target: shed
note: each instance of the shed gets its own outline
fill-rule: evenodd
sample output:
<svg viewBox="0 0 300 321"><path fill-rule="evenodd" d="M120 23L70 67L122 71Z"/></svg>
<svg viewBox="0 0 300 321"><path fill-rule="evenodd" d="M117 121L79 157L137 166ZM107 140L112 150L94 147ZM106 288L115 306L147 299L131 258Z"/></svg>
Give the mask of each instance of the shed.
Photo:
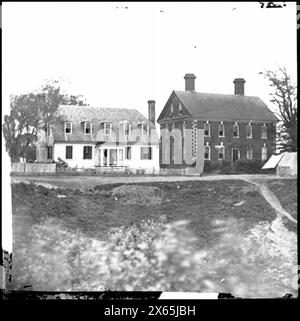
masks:
<svg viewBox="0 0 300 321"><path fill-rule="evenodd" d="M282 175L286 175L297 176L297 152L286 152L279 155L272 155L262 168L263 169L269 169L276 168L276 174L282 176Z"/></svg>

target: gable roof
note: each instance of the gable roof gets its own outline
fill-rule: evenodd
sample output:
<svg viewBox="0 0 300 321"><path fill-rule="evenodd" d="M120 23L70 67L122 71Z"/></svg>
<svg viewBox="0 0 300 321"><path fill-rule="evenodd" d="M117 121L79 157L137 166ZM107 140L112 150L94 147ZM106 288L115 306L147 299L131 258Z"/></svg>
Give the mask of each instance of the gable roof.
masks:
<svg viewBox="0 0 300 321"><path fill-rule="evenodd" d="M205 93L200 93L192 91L174 91L172 94L174 93L192 116L196 118L221 119L222 120L269 121L278 121L277 117L270 111L265 103L258 97L250 96L232 95Z"/></svg>
<svg viewBox="0 0 300 321"><path fill-rule="evenodd" d="M135 109L119 108L103 108L86 106L68 105L61 105L57 110L58 121L51 126L51 130L53 138L53 141L68 142L94 142L103 141L104 137L104 132L102 127L101 129L101 123L107 122L112 123L113 129L116 135L118 135L120 122L127 121L131 123L133 129L137 128L139 124L144 123L149 125L151 130L151 135L157 136L156 135L155 125L151 123L148 119ZM82 122L88 122L92 123L92 134L85 134L83 131ZM65 135L63 123L67 121L72 122L72 133ZM107 139L108 142L112 142L117 138L113 135Z"/></svg>
<svg viewBox="0 0 300 321"><path fill-rule="evenodd" d="M130 122L134 125L136 125L139 123L146 123L150 125L150 127L155 128L154 124L151 123L148 119L135 109L121 108L107 108L86 106L68 105L62 105L58 107L57 113L62 119L66 121L77 122L93 122L97 123L102 122L111 122L116 125L118 125L120 121L124 121L126 120Z"/></svg>

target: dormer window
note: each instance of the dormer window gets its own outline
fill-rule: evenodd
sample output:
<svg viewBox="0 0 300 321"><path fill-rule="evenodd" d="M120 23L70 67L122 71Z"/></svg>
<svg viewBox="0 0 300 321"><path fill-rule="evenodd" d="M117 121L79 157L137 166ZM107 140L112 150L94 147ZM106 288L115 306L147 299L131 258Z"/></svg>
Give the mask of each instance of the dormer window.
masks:
<svg viewBox="0 0 300 321"><path fill-rule="evenodd" d="M183 104L179 103L179 115L182 115L182 105Z"/></svg>
<svg viewBox="0 0 300 321"><path fill-rule="evenodd" d="M107 135L111 135L112 128L112 124L110 123L104 123L104 134Z"/></svg>
<svg viewBox="0 0 300 321"><path fill-rule="evenodd" d="M65 122L65 133L67 134L71 134L72 132L72 122Z"/></svg>
<svg viewBox="0 0 300 321"><path fill-rule="evenodd" d="M143 135L149 135L149 125L147 124L141 124L142 134Z"/></svg>
<svg viewBox="0 0 300 321"><path fill-rule="evenodd" d="M91 134L92 132L92 123L85 123L84 129L84 133L87 134Z"/></svg>
<svg viewBox="0 0 300 321"><path fill-rule="evenodd" d="M124 134L127 135L131 135L131 128L132 130L131 125L130 123L125 123L124 126Z"/></svg>

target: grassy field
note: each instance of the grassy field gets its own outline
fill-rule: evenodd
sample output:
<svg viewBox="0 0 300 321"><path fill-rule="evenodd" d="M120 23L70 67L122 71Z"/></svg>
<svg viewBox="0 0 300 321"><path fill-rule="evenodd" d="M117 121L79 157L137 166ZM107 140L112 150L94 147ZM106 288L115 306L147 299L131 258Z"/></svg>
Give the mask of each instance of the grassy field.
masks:
<svg viewBox="0 0 300 321"><path fill-rule="evenodd" d="M111 289L136 290L147 289L148 284L157 284L158 289L179 291L191 289L200 274L194 275L196 263L191 258L197 254L198 258L209 253L204 268L209 275L201 276L202 285L195 289L199 291L239 291L260 295L267 294L272 283L274 293L292 291L286 284L288 275L284 275L285 281L281 281L272 274L272 279L265 264L270 261L270 257L259 263L255 257L249 262L254 249L250 240L253 235L257 238L255 242L258 253L261 245L258 241L264 228L276 218L276 213L265 201L253 185L237 180L231 181L216 181L180 182L96 186L85 192L79 190L61 189L50 189L32 184L12 184L13 226L15 259L13 288L23 288L27 285L39 290L47 286L56 290L71 289L82 290L86 286L90 290L99 289L97 281L92 276L98 273L100 261L111 266L115 266L122 262L123 270L108 275L118 280L109 285ZM124 255L141 244L151 253L143 259L138 259L140 266L132 262L133 253L125 260ZM149 271L146 278L136 280L137 274L142 275L141 270L150 269L153 260L159 265L160 275ZM102 261L105 254L98 249L104 249L109 242L115 242L118 238L117 246L110 247L106 262ZM280 194L290 208L295 205L295 196ZM171 279L176 276L176 280L182 278L185 283L167 283L160 280ZM268 183L271 188L283 188L277 181ZM260 286L260 293L254 288L267 278L266 287ZM161 251L152 258L154 242ZM165 242L156 243L166 234L166 225L169 232ZM160 257L167 257L167 264L164 270ZM132 280L130 284L123 285L120 275L127 280ZM84 276L78 272L78 266L84 267ZM102 270L100 278L105 279L104 273L113 273ZM173 265L175 270L171 276L167 276ZM58 269L69 271L69 275L64 275ZM185 267L178 268L180 261L185 262ZM81 262L86 259L92 260L93 264ZM61 258L61 267L58 263L61 253L65 253ZM93 249L88 258L84 256ZM284 256L276 259L286 261ZM44 269L36 271L41 264ZM260 263L264 270L259 269ZM188 281L187 274L192 278ZM113 256L116 261L110 261ZM260 272L262 280L258 277ZM86 280L85 286L82 279ZM95 263L97 257L99 262Z"/></svg>

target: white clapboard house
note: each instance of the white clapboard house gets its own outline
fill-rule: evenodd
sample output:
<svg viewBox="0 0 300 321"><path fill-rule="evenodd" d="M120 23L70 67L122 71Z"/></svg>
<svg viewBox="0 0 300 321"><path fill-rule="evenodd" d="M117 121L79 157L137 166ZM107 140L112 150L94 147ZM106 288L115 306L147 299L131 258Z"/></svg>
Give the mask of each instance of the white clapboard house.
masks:
<svg viewBox="0 0 300 321"><path fill-rule="evenodd" d="M57 111L57 120L39 132L37 146L37 162L44 162L63 161L71 168L96 168L100 171L121 170L142 170L146 173L157 173L159 170L159 141L155 126L155 101L151 100L147 102L149 115L148 119L135 109L115 108L101 108L86 106L82 106L64 105L59 107Z"/></svg>

